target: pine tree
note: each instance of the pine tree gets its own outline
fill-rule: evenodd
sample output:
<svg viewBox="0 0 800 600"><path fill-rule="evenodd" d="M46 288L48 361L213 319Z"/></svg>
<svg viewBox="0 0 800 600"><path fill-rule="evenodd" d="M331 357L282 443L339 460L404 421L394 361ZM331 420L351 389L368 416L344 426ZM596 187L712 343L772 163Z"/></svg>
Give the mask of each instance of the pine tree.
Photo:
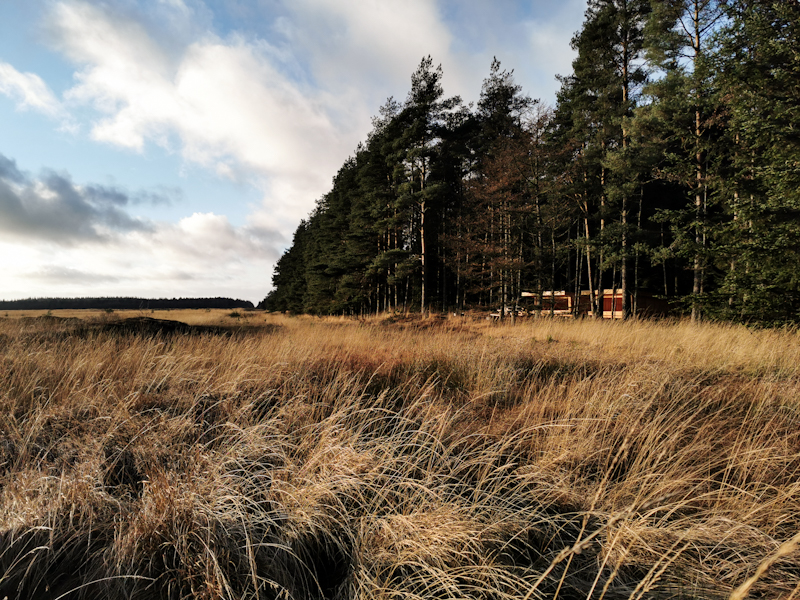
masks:
<svg viewBox="0 0 800 600"><path fill-rule="evenodd" d="M691 262L692 275L691 312L693 321L699 319L702 311L703 298L709 287L708 258L711 230L709 207L712 202L722 132L720 99L709 60L713 50L714 34L724 19L725 0L666 0L655 3L647 29L648 57L662 74L646 88L650 103L637 112L638 126L646 132L649 143L660 147L664 158L658 166L657 177L675 182L683 188L687 200L683 207L664 214L671 226L677 242L674 246L677 254Z"/></svg>
<svg viewBox="0 0 800 600"><path fill-rule="evenodd" d="M532 208L528 190L530 137L523 124L523 119L536 103L522 93L521 87L514 82L513 71L502 70L500 62L495 58L491 64L489 77L484 81L477 107L477 150L480 157L473 177L468 183L468 194L471 201L469 222L473 248L478 249L481 256L481 279L485 280L484 289L488 289L490 299L497 297L502 320L510 303L519 297L522 272L525 265L524 234Z"/></svg>
<svg viewBox="0 0 800 600"><path fill-rule="evenodd" d="M371 261L366 270L366 277L373 285L378 311L397 309L399 301L399 289L405 281L405 277L399 277L400 263L408 259L410 253L404 247L400 228L403 220L398 210L397 183L394 178L393 152L392 145L399 132L396 120L401 107L392 97L379 110L379 116L372 119L373 131L369 134L365 150L360 154L358 177L358 193L364 204L357 227L372 230L374 234L370 243L375 245Z"/></svg>
<svg viewBox="0 0 800 600"><path fill-rule="evenodd" d="M420 310L424 313L428 311L437 291L435 276L439 250L437 237L442 197L448 191L442 180L435 177L439 155L441 137L446 134L447 116L462 103L459 97L443 99L442 74L441 66L434 68L431 56L426 56L412 75L412 86L402 110L396 119L403 131L394 141L395 176L404 180L399 189L401 201L411 212L411 227L414 237L410 245L419 257L420 275Z"/></svg>
<svg viewBox="0 0 800 600"><path fill-rule="evenodd" d="M718 293L725 317L766 322L800 319L800 159L800 3L794 1L738 0L729 4L727 26L720 32L720 44L716 59L730 120L728 139L731 155L728 183L723 190L729 210L729 224L721 251L726 257L726 273Z"/></svg>
<svg viewBox="0 0 800 600"><path fill-rule="evenodd" d="M278 261L273 272L272 281L273 288L264 301L265 310L273 311L299 313L303 312L303 301L306 291L306 277L304 256L308 222L303 220L295 231L292 244Z"/></svg>
<svg viewBox="0 0 800 600"><path fill-rule="evenodd" d="M633 196L640 187L639 173L635 167L631 146L631 117L643 84L647 77L647 67L643 60L644 48L644 29L650 10L650 3L645 0L590 0L583 29L573 38L572 46L579 52L573 64L574 74L562 80L557 121L572 120L573 127L563 131L560 137L569 139L574 148L579 143L585 178L584 192L599 191L600 195L592 203L588 197L584 199L584 214L588 217L590 203L598 206L600 217L600 271L608 265L619 266L623 318L631 314L629 264L631 227L629 211ZM599 187L589 185L590 174L599 177ZM587 241L589 234L588 220L585 221L584 233ZM597 281L602 284L602 274L598 272ZM612 276L612 285L616 288L616 278ZM593 164L585 163L588 158Z"/></svg>
<svg viewBox="0 0 800 600"><path fill-rule="evenodd" d="M596 293L602 282L602 249L600 243L600 235L604 226L604 196L602 186L604 179L604 170L601 163L604 146L598 124L594 116L596 109L596 96L573 75L559 78L562 84L557 97L557 104L546 135L549 159L546 168L556 196L567 199L578 209L582 223L579 245L586 259L587 280L590 293L591 313L596 317L600 316L599 300ZM539 273L543 273L544 251L542 219L537 217L538 230L536 244L539 256ZM535 287L537 295L541 298L544 288L541 276ZM555 282L551 281L549 289L553 288ZM572 41L576 47L577 38Z"/></svg>

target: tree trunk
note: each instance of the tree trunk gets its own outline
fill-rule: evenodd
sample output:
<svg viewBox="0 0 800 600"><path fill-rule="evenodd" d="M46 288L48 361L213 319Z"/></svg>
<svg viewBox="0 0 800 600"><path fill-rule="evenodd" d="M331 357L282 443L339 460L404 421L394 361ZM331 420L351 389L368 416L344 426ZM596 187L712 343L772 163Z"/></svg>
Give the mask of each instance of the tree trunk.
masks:
<svg viewBox="0 0 800 600"><path fill-rule="evenodd" d="M621 253L621 281L622 303L622 316L623 320L627 320L631 313L628 274L628 201L627 194L622 194L621 219L622 226ZM630 58L627 38L623 43L622 75L623 79L623 105L627 111L627 106L629 99L629 78L628 71ZM627 152L629 145L629 133L623 125L622 132L622 139L623 155Z"/></svg>

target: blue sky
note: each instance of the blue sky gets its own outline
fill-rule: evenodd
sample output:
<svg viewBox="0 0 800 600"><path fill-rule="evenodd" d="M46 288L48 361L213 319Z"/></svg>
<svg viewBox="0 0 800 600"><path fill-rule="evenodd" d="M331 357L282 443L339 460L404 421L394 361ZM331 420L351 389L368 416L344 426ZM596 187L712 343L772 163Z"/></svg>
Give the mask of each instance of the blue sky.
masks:
<svg viewBox="0 0 800 600"><path fill-rule="evenodd" d="M574 54L568 43L582 23L586 0L119 0L3 0L0 11L0 298L99 296L175 297L224 296L259 301L269 292L272 266L291 240L293 230L330 186L332 176L370 130L370 119L389 96L404 100L420 58L428 54L443 67L445 92L475 102L494 55L509 69L527 94L552 105L557 87L556 74L568 74Z"/></svg>

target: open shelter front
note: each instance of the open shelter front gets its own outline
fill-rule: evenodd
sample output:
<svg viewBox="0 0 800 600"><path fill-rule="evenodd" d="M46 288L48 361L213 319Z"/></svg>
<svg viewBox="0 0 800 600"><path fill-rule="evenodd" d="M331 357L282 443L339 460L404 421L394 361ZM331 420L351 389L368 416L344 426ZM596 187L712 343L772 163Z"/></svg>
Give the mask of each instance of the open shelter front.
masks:
<svg viewBox="0 0 800 600"><path fill-rule="evenodd" d="M573 292L549 290L542 292L541 297L536 292L522 292L521 297L533 303L532 313L548 316L572 318L577 317L592 317L591 302L591 295L589 290L584 290L577 294ZM638 290L632 293L631 306L636 316L665 316L669 311L669 304L664 300L655 297L650 293L643 290ZM602 319L623 319L623 290L615 289L603 289L596 292L602 312Z"/></svg>

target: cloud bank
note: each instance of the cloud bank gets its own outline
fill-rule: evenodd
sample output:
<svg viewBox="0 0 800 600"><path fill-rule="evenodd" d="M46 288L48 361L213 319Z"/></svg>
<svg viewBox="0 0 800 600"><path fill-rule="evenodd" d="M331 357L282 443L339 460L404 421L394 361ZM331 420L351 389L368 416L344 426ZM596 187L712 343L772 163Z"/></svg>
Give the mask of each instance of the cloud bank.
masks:
<svg viewBox="0 0 800 600"><path fill-rule="evenodd" d="M122 209L130 202L128 195L121 191L110 187L96 186L81 187L73 183L69 177L53 172L45 173L41 178L33 178L19 170L13 160L0 154L0 232L6 239L41 240L61 245L70 245L83 242L108 242L117 234L131 232L150 232L153 226L141 219L132 217Z"/></svg>
<svg viewBox="0 0 800 600"><path fill-rule="evenodd" d="M235 228L226 216L209 213L195 213L174 223L150 221L132 213L146 204L171 202L171 198L152 191L132 193L112 186L75 184L69 175L50 172L34 177L18 169L14 161L0 154L0 265L6 297L25 297L51 295L89 295L91 289L107 296L109 284L129 295L152 295L159 289L161 295L174 296L183 288L185 295L208 295L209 288L235 295L234 290L249 291L248 298L258 300L271 264L278 258L284 239L279 231L253 223ZM15 241L25 241L25 246L14 245ZM154 290L148 294L143 294L142 289Z"/></svg>

